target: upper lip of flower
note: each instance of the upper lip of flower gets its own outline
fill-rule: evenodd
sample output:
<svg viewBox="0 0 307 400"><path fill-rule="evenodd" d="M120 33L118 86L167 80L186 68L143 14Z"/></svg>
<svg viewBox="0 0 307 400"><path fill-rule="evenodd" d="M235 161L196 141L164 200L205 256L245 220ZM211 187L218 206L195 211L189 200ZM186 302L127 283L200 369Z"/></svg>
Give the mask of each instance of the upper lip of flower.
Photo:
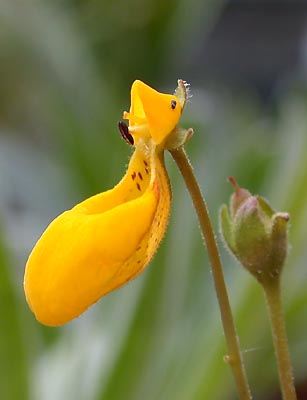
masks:
<svg viewBox="0 0 307 400"><path fill-rule="evenodd" d="M151 138L153 139L156 145L161 145L174 130L176 127L180 118L183 108L181 99L174 95L160 93L158 92L141 81L137 80L133 83L131 90L131 104L130 111L123 114L123 118L129 120L129 132L133 137L136 144L140 138L146 139Z"/></svg>

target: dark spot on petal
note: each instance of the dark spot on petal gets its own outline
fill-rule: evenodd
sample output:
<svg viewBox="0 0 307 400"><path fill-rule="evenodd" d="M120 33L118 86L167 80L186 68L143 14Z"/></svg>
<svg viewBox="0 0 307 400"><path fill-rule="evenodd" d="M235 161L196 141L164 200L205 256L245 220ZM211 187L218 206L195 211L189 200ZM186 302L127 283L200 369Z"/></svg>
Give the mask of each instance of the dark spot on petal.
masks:
<svg viewBox="0 0 307 400"><path fill-rule="evenodd" d="M174 110L176 108L177 102L174 100L172 100L171 103L171 108Z"/></svg>
<svg viewBox="0 0 307 400"><path fill-rule="evenodd" d="M147 167L148 165L149 164L145 161L147 160L143 160L145 166Z"/></svg>
<svg viewBox="0 0 307 400"><path fill-rule="evenodd" d="M141 188L138 182L136 185L138 190L141 191Z"/></svg>
<svg viewBox="0 0 307 400"><path fill-rule="evenodd" d="M149 172L148 168L145 168L145 169L146 174L150 173Z"/></svg>
<svg viewBox="0 0 307 400"><path fill-rule="evenodd" d="M136 178L136 172L133 172L133 174L131 176L133 180Z"/></svg>
<svg viewBox="0 0 307 400"><path fill-rule="evenodd" d="M138 175L141 180L143 180L143 177L141 173L139 172L138 171Z"/></svg>

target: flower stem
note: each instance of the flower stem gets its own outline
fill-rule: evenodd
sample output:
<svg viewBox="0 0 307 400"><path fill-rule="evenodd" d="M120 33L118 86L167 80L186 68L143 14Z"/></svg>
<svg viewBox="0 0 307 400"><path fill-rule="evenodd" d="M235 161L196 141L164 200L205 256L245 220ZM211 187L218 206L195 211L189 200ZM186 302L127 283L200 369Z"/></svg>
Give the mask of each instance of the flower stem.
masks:
<svg viewBox="0 0 307 400"><path fill-rule="evenodd" d="M267 280L262 283L267 302L271 325L273 341L274 345L277 362L279 377L283 400L297 400L294 383L288 345L285 323L282 307L281 294L280 276L278 275L272 280Z"/></svg>
<svg viewBox="0 0 307 400"><path fill-rule="evenodd" d="M220 258L214 233L212 227L207 207L204 199L202 195L191 165L183 147L178 147L180 148L169 150L176 163L184 179L191 196L199 221L204 240L206 245L212 269L212 273L216 292L220 309L222 322L225 334L228 352L227 360L232 370L236 384L240 399L243 400L251 399L251 396L239 347L239 340L235 328L229 300L226 287Z"/></svg>

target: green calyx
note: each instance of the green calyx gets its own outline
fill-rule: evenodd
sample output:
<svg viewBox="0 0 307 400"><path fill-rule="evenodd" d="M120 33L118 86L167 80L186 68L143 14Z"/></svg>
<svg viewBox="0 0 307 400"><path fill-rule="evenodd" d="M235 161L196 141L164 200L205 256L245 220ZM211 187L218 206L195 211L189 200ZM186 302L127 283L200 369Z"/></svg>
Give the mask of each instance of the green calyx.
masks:
<svg viewBox="0 0 307 400"><path fill-rule="evenodd" d="M226 205L222 206L220 212L220 227L223 239L227 247L244 267L261 282L273 280L278 276L282 270L287 254L288 247L287 232L287 224L289 217L288 213L275 212L264 198L257 196L253 196L246 190L239 187L234 178L230 178L230 182L233 184L235 191L230 200L230 213Z"/></svg>

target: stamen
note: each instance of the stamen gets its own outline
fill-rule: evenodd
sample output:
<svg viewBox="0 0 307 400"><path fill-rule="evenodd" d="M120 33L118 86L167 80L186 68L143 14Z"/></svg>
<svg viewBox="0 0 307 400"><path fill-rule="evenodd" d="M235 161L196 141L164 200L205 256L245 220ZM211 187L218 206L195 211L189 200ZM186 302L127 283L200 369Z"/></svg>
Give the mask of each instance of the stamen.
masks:
<svg viewBox="0 0 307 400"><path fill-rule="evenodd" d="M132 135L129 133L129 129L126 123L125 123L121 121L119 122L118 123L118 127L122 137L129 145L133 145L134 144L134 140Z"/></svg>
<svg viewBox="0 0 307 400"><path fill-rule="evenodd" d="M135 115L125 111L123 114L123 119L128 119L130 122L135 123L139 125L140 124L145 124L146 122L146 118L139 117Z"/></svg>

